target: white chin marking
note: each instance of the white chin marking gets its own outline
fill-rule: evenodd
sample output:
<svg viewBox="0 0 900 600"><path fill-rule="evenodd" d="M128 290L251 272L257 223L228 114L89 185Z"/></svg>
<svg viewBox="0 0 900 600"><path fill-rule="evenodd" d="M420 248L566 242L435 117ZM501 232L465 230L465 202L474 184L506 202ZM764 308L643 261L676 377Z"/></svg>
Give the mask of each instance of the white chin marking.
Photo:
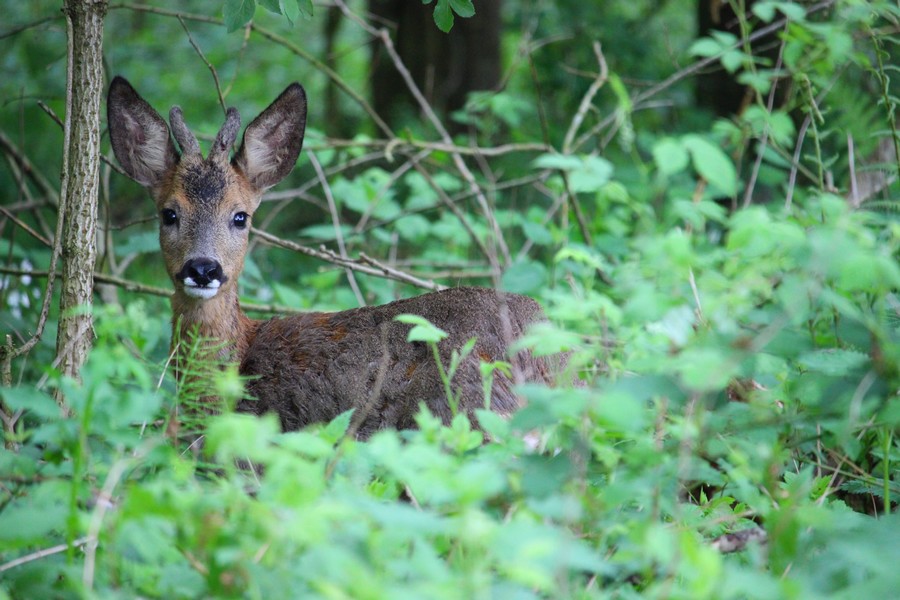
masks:
<svg viewBox="0 0 900 600"><path fill-rule="evenodd" d="M191 286L186 284L183 289L184 289L185 294L191 297L207 300L212 298L217 294L219 286L218 281L214 281L207 287L202 287ZM212 284L216 284L214 288Z"/></svg>

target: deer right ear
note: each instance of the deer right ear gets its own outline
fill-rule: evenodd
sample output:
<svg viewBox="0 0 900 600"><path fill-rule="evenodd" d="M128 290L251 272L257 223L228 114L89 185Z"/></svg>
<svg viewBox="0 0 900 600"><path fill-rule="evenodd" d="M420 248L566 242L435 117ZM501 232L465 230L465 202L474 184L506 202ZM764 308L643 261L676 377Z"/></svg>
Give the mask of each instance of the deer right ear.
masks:
<svg viewBox="0 0 900 600"><path fill-rule="evenodd" d="M111 83L108 96L107 109L107 121L114 154L125 171L132 179L147 187L153 187L159 184L165 175L178 161L178 155L171 138L168 126L162 118L134 89L124 78L116 76Z"/></svg>
<svg viewBox="0 0 900 600"><path fill-rule="evenodd" d="M233 160L234 164L241 170L256 189L262 191L276 184L292 170L302 148L306 121L307 107L305 92L298 83L293 83L268 107L247 126L241 146Z"/></svg>

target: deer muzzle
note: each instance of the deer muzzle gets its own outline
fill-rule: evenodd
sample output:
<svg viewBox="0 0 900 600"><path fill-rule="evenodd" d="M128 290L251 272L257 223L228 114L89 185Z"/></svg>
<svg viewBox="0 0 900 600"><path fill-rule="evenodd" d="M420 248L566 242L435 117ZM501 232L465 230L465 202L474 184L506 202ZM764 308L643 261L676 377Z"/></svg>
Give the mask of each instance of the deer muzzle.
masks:
<svg viewBox="0 0 900 600"><path fill-rule="evenodd" d="M215 296L219 289L228 280L219 262L209 258L195 258L186 261L182 268L176 276L177 280L182 283L185 294L191 297L202 299L209 299Z"/></svg>

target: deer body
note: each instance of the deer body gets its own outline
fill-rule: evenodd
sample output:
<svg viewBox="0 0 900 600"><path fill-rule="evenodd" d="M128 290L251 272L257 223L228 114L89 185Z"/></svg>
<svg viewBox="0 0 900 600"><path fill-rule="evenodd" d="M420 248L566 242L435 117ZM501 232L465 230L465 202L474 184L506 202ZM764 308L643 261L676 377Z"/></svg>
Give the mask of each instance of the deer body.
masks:
<svg viewBox="0 0 900 600"><path fill-rule="evenodd" d="M231 108L206 160L176 106L170 113L171 129L182 151L175 150L168 125L125 80L117 76L111 84L108 101L108 121L113 150L127 174L150 190L160 214L160 241L166 267L176 289L172 297L173 328L218 341L224 357L238 363L240 372L251 377L247 387L254 400L241 401L237 410L258 414L276 412L285 431L332 418L354 407L359 435L366 436L383 427L410 428L420 402L447 423L452 415L434 357L427 344L406 342L410 326L393 320L399 313L419 314L449 334L438 346L442 364L448 365L452 351L476 337L475 349L463 360L451 383L459 398L459 410L469 414L485 405L479 362L510 361L513 376L494 372L490 409L507 416L520 406L512 387L514 381L551 381L564 365L565 356L535 357L524 351L511 356L508 347L531 323L545 319L539 306L530 298L479 288L456 288L377 306L332 313L315 312L261 321L250 319L239 310L237 283L246 251L250 221L264 191L289 174L301 150L306 114L306 97L299 84L292 84L246 128L239 151L228 159L240 125L237 111Z"/></svg>

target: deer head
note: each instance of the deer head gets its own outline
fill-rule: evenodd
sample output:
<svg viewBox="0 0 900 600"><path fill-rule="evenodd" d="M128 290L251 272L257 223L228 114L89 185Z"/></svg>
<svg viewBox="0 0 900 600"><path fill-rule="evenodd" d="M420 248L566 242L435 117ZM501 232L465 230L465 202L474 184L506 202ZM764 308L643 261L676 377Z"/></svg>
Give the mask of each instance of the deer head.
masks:
<svg viewBox="0 0 900 600"><path fill-rule="evenodd" d="M108 99L108 123L113 150L120 164L130 177L150 190L160 216L160 242L167 270L178 294L186 301L202 302L235 288L247 248L249 228L264 191L277 183L291 171L301 151L307 111L304 89L297 83L292 84L246 128L241 145L234 157L229 156L240 127L240 118L236 109L228 108L225 121L205 159L196 138L187 127L179 107L173 107L169 114L171 129L182 153L177 151L165 121L134 89L124 78L115 77L111 83Z"/></svg>

